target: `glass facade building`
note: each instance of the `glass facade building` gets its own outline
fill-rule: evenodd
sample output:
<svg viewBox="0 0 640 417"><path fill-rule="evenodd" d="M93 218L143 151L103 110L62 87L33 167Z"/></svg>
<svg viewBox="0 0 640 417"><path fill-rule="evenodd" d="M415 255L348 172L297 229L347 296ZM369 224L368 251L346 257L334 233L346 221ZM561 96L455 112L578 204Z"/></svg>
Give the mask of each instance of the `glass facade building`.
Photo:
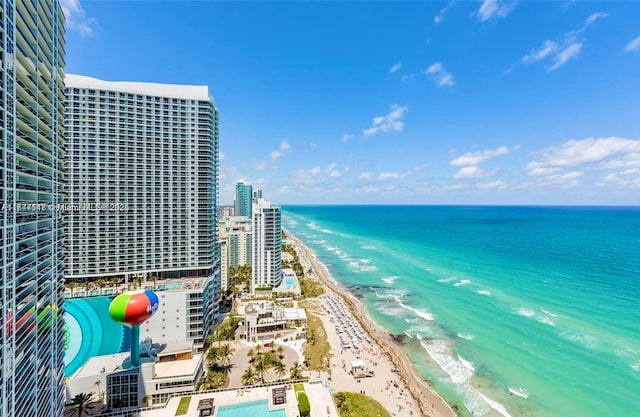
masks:
<svg viewBox="0 0 640 417"><path fill-rule="evenodd" d="M258 288L270 286L273 287L279 286L282 280L281 263L281 245L282 239L281 216L280 207L272 205L266 200L259 199L254 202L253 223L253 243L252 266L252 278L253 286L252 291Z"/></svg>
<svg viewBox="0 0 640 417"><path fill-rule="evenodd" d="M236 184L236 189L234 205L234 216L242 216L251 217L252 213L252 209L253 189L252 185L241 182Z"/></svg>
<svg viewBox="0 0 640 417"><path fill-rule="evenodd" d="M65 151L63 122L64 110L64 86L65 44L64 15L57 0L0 0L0 388L0 415L15 417L62 417L64 404L63 363L63 303L64 283L63 218L58 208L63 202L63 185L65 178L63 159Z"/></svg>

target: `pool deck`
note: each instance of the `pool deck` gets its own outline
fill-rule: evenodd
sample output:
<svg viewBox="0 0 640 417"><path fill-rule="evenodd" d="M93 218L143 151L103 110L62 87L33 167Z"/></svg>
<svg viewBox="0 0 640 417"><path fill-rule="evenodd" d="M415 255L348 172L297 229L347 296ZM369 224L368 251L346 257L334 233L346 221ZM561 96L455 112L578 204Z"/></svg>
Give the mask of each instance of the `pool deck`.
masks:
<svg viewBox="0 0 640 417"><path fill-rule="evenodd" d="M185 417L198 417L198 404L201 399L214 398L215 412L213 416L217 416L219 407L262 400L268 400L270 410L285 408L286 417L298 417L299 415L295 393L292 386L286 392L286 402L284 406L280 405L274 407L271 398L271 391L274 387L266 387L252 388L248 390L241 388L235 390L192 395L190 404ZM333 403L329 391L321 384L313 384L305 383L304 386L311 405L311 415L315 416L340 417ZM169 400L165 408L161 409L142 411L139 417L175 417L175 413L181 398L177 397Z"/></svg>

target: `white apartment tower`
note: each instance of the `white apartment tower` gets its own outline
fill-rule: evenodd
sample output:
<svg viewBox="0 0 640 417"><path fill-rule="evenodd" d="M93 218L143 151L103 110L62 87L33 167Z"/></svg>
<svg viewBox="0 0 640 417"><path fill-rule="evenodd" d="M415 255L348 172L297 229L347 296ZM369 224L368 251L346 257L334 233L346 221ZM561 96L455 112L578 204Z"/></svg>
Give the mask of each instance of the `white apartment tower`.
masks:
<svg viewBox="0 0 640 417"><path fill-rule="evenodd" d="M64 282L63 223L58 208L62 201L64 138L63 126L65 45L64 15L57 0L0 0L0 416L23 417L62 417L64 408L63 361L63 302Z"/></svg>
<svg viewBox="0 0 640 417"><path fill-rule="evenodd" d="M66 79L66 122L68 186L67 201L73 208L66 218L67 238L65 279L80 281L102 278L156 277L160 279L179 278L210 278L205 311L209 311L219 292L219 254L217 249L216 214L218 191L218 112L206 86L173 85L133 82L108 82L84 76L67 74ZM206 314L206 323L212 324L214 317Z"/></svg>
<svg viewBox="0 0 640 417"><path fill-rule="evenodd" d="M222 275L222 282L221 286L223 291L228 290L228 278L227 273L229 268L252 264L252 242L253 230L251 218L243 216L234 216L230 217L225 217L220 221L218 226L221 255Z"/></svg>
<svg viewBox="0 0 640 417"><path fill-rule="evenodd" d="M281 263L281 215L279 206L271 205L268 201L261 199L257 199L253 205L253 243L252 266L252 292L257 288L270 286L275 287L279 285L282 280Z"/></svg>

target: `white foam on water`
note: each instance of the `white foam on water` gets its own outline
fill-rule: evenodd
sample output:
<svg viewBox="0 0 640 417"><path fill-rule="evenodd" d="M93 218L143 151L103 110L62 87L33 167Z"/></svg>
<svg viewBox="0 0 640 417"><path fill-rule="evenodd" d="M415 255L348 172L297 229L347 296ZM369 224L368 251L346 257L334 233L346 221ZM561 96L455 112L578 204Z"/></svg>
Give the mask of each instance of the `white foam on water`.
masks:
<svg viewBox="0 0 640 417"><path fill-rule="evenodd" d="M376 248L376 246L370 245L364 245L359 247L361 247L361 249L368 250L375 250Z"/></svg>
<svg viewBox="0 0 640 417"><path fill-rule="evenodd" d="M597 348L599 341L596 337L586 334L582 333L578 333L574 331L567 331L560 333L560 335L573 342L583 346L592 350Z"/></svg>
<svg viewBox="0 0 640 417"><path fill-rule="evenodd" d="M435 318L433 314L429 312L422 309L417 309L409 306L405 304L400 301L400 297L395 297L395 299L399 306L414 313L414 314L423 319L429 321L433 321Z"/></svg>
<svg viewBox="0 0 640 417"><path fill-rule="evenodd" d="M457 337L467 340L472 340L474 339L474 335L467 333L459 333L458 332Z"/></svg>
<svg viewBox="0 0 640 417"><path fill-rule="evenodd" d="M309 227L309 228L326 234L339 234L336 232L332 231L328 229L323 228L319 226L316 223L312 222L311 222L306 225Z"/></svg>
<svg viewBox="0 0 640 417"><path fill-rule="evenodd" d="M530 397L528 392L525 388L519 387L509 387L508 391L512 394L522 398L526 398Z"/></svg>
<svg viewBox="0 0 640 417"><path fill-rule="evenodd" d="M535 317L535 313L533 310L526 308L523 307L523 308L518 309L516 313L517 314L521 316L530 318Z"/></svg>
<svg viewBox="0 0 640 417"><path fill-rule="evenodd" d="M351 260L350 262L349 260L349 264L354 267L358 267L359 265L357 261L355 261Z"/></svg>
<svg viewBox="0 0 640 417"><path fill-rule="evenodd" d="M541 311L542 312L548 315L548 316L555 317L553 318L557 317L557 314L552 313L544 309L540 309Z"/></svg>
<svg viewBox="0 0 640 417"><path fill-rule="evenodd" d="M481 295L490 296L491 296L491 292L488 290L478 290L477 293Z"/></svg>
<svg viewBox="0 0 640 417"><path fill-rule="evenodd" d="M634 371L639 372L640 372L640 360L639 360L633 364L630 365L630 366Z"/></svg>
<svg viewBox="0 0 640 417"><path fill-rule="evenodd" d="M463 286L468 284L472 281L464 279L466 280L461 280L454 284L455 287Z"/></svg>
<svg viewBox="0 0 640 417"><path fill-rule="evenodd" d="M445 283L447 283L457 279L456 277L451 277L447 278L439 279L438 282Z"/></svg>
<svg viewBox="0 0 640 417"><path fill-rule="evenodd" d="M475 372L475 368L473 364L473 363L465 359L459 355L457 355L459 360L462 364L464 367L473 372L474 370Z"/></svg>
<svg viewBox="0 0 640 417"><path fill-rule="evenodd" d="M405 318L404 321L408 323L415 323L419 321L419 319L417 318Z"/></svg>
<svg viewBox="0 0 640 417"><path fill-rule="evenodd" d="M376 271L377 269L377 267L372 265L360 265L359 269L361 270L359 271L367 272Z"/></svg>
<svg viewBox="0 0 640 417"><path fill-rule="evenodd" d="M480 392L478 390L478 393L483 400L493 409L503 416L506 417L512 417L508 412L504 406L498 402L491 399L487 397Z"/></svg>
<svg viewBox="0 0 640 417"><path fill-rule="evenodd" d="M366 264L367 264L372 260L368 258L362 258L364 259L359 259L359 262Z"/></svg>
<svg viewBox="0 0 640 417"><path fill-rule="evenodd" d="M404 333L407 337L412 338L413 338L409 332L405 330Z"/></svg>
<svg viewBox="0 0 640 417"><path fill-rule="evenodd" d="M551 318L546 316L538 316L538 321L544 324L555 327L556 325L555 321Z"/></svg>
<svg viewBox="0 0 640 417"><path fill-rule="evenodd" d="M401 277L398 276L392 276L388 277L382 278L382 282L383 281L388 284L393 284L395 280L396 280Z"/></svg>
<svg viewBox="0 0 640 417"><path fill-rule="evenodd" d="M462 384L469 381L474 372L464 366L460 361L455 359L450 352L450 350L444 341L440 340L424 341L417 335L415 336L419 339L421 345L431 357L450 378L453 383L458 384Z"/></svg>

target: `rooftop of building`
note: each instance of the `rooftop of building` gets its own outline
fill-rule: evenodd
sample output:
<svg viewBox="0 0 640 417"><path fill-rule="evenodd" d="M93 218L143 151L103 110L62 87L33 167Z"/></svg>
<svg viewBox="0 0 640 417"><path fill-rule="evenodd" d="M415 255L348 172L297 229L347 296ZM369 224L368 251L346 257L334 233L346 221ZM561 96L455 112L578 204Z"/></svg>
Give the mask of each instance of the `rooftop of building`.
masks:
<svg viewBox="0 0 640 417"><path fill-rule="evenodd" d="M183 376L193 376L197 371L203 358L203 354L194 354L190 359L186 359L163 362L156 362L154 365L154 379L165 378L171 378Z"/></svg>
<svg viewBox="0 0 640 417"><path fill-rule="evenodd" d="M65 83L66 87L77 88L96 89L129 93L182 99L201 100L209 100L208 86L183 85L173 84L165 84L142 82L118 81L106 81L86 76L73 74L66 74Z"/></svg>

